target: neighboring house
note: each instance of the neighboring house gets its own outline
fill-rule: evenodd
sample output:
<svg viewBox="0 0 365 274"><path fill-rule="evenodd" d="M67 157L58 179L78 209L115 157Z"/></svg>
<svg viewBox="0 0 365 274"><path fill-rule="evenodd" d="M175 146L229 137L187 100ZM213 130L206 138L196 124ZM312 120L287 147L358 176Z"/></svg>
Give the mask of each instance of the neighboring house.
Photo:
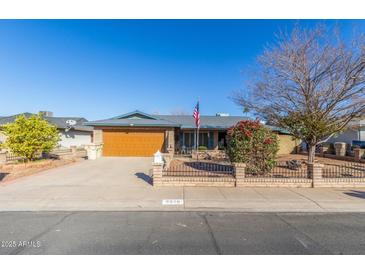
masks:
<svg viewBox="0 0 365 274"><path fill-rule="evenodd" d="M342 142L344 142L350 145L352 145L354 140L356 144L359 141L363 141L365 146L365 120L354 120L353 122L352 120L344 131L340 133L335 135L328 140L329 143Z"/></svg>
<svg viewBox="0 0 365 274"><path fill-rule="evenodd" d="M80 117L54 117L51 112L43 112L44 117L47 121L56 126L60 134L61 139L59 143L60 148L61 147L80 146L92 143L93 128L89 126L85 126L83 123L88 121L84 118ZM5 141L6 137L1 129L2 125L9 123L14 122L17 116L22 115L29 117L34 114L26 112L26 113L17 114L12 116L0 117L0 143Z"/></svg>
<svg viewBox="0 0 365 274"><path fill-rule="evenodd" d="M85 125L94 126L94 143L103 143L103 156L151 156L158 150L163 152L178 153L190 153L195 146L195 123L192 115L151 115L138 110L109 119L86 122ZM228 128L235 125L239 121L247 119L247 117L238 116L220 115L214 116L200 116L201 122L201 126L199 132L199 146L204 146L211 150L217 150L227 145L225 140ZM287 132L279 128L267 126L279 135L280 143L280 154L284 154L293 152L298 144Z"/></svg>

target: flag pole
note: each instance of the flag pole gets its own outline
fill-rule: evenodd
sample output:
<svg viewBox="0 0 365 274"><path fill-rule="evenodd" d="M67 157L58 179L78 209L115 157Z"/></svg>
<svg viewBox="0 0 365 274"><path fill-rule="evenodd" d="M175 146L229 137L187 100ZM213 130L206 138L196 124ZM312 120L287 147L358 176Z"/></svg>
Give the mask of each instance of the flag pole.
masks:
<svg viewBox="0 0 365 274"><path fill-rule="evenodd" d="M199 150L199 133L200 121L199 104L199 98L196 106L197 107L195 107L193 116L195 120L196 127L195 132L195 146L197 157L197 161L199 161L199 154L198 156Z"/></svg>
<svg viewBox="0 0 365 274"><path fill-rule="evenodd" d="M197 160L199 163L199 135L200 119L200 108L199 103L200 99L198 96L198 107L199 123L197 125Z"/></svg>
<svg viewBox="0 0 365 274"><path fill-rule="evenodd" d="M199 161L199 127L197 127L197 161Z"/></svg>

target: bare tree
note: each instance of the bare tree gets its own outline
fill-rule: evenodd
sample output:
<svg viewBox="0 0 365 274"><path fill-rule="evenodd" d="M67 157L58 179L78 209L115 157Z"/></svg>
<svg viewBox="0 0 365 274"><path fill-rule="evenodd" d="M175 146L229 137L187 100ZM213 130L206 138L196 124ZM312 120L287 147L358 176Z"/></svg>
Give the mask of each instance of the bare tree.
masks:
<svg viewBox="0 0 365 274"><path fill-rule="evenodd" d="M313 29L304 29L297 26L291 33L280 33L276 38L276 42L265 49L264 53L258 57L258 68L252 81L247 88L247 92L235 92L232 97L233 101L255 115L290 131L294 137L299 138L309 144L308 163L314 163L316 145L326 141L333 135L344 130L350 121L360 117L365 114L365 46L363 35L354 36L351 41L342 39L337 28L328 30L325 26L318 26Z"/></svg>

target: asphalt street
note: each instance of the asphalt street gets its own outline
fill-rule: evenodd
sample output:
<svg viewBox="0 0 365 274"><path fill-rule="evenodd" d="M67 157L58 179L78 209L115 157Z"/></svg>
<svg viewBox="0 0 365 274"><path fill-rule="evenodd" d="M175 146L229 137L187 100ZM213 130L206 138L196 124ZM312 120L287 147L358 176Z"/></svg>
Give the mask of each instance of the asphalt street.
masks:
<svg viewBox="0 0 365 274"><path fill-rule="evenodd" d="M242 213L197 212L0 212L0 254L365 254L365 214L359 213Z"/></svg>

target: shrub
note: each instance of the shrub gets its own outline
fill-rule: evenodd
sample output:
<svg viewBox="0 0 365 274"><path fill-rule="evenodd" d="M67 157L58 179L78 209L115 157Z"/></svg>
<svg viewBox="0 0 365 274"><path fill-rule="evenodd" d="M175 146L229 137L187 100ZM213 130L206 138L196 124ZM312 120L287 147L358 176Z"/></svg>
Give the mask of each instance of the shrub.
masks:
<svg viewBox="0 0 365 274"><path fill-rule="evenodd" d="M276 165L275 159L278 148L278 142L277 135L257 121L244 120L239 122L233 127L230 128L227 133L227 153L231 161L231 162L246 163L248 172L256 174L263 174L271 170Z"/></svg>
<svg viewBox="0 0 365 274"><path fill-rule="evenodd" d="M205 146L199 146L198 149L199 151L203 151L207 150L207 147Z"/></svg>
<svg viewBox="0 0 365 274"><path fill-rule="evenodd" d="M52 125L47 121L42 118L42 116L37 115L33 115L27 119L24 115L19 115L13 123L3 125L4 133L7 137L6 141L2 146L9 149L17 156L25 157L28 160L34 160L36 156L44 152L48 152L56 146L60 138L56 127Z"/></svg>

